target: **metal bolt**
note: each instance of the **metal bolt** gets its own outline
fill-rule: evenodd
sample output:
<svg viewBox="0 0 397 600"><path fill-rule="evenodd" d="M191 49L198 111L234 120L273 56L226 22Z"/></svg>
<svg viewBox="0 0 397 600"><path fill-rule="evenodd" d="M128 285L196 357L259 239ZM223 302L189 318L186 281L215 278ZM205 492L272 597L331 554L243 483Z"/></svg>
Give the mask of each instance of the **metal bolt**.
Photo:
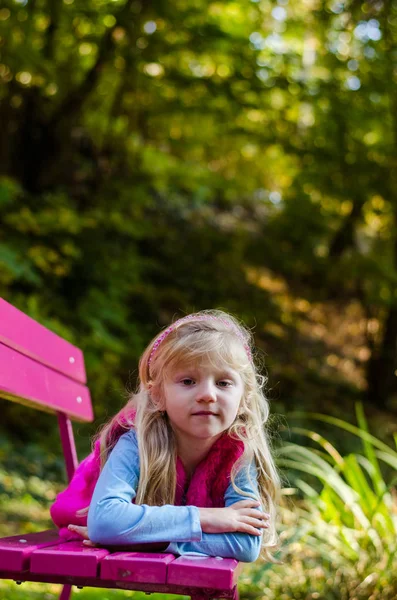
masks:
<svg viewBox="0 0 397 600"><path fill-rule="evenodd" d="M82 401L82 397L78 396L76 399L77 403L82 403L83 399Z"/></svg>
<svg viewBox="0 0 397 600"><path fill-rule="evenodd" d="M25 539L19 539L19 542L22 543L27 543L27 540Z"/></svg>
<svg viewBox="0 0 397 600"><path fill-rule="evenodd" d="M75 361L75 358L74 357L70 357L69 360L69 361L72 365Z"/></svg>

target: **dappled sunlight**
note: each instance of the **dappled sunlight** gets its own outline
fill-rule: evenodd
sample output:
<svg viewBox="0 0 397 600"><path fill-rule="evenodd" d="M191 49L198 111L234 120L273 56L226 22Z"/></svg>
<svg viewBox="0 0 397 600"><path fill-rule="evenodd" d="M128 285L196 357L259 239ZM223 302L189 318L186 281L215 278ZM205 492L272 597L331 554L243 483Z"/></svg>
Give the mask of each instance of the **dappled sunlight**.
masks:
<svg viewBox="0 0 397 600"><path fill-rule="evenodd" d="M306 298L295 296L287 281L268 269L248 267L246 273L250 282L271 293L272 301L279 307L281 323L270 322L263 324L263 334L257 332L257 336L266 340L266 335L275 336L290 345L292 337L296 350L295 357L300 357L295 364L297 369L309 367L316 370L323 377L332 378L336 374L361 390L365 390L365 364L370 355L365 336L368 323L359 302L351 302L342 308L332 302L311 302ZM266 343L271 348L271 338ZM376 326L372 320L372 327Z"/></svg>

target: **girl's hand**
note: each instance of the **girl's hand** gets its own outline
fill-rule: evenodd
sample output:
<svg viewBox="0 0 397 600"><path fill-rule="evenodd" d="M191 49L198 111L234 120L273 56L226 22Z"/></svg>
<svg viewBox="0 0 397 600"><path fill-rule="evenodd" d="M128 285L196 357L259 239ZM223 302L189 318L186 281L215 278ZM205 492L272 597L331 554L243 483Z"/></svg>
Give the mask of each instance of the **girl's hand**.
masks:
<svg viewBox="0 0 397 600"><path fill-rule="evenodd" d="M257 536L261 535L261 529L269 527L268 523L269 515L261 511L259 502L251 499L247 499L235 503L226 508L199 508L200 520L201 527L203 532L208 533L242 532Z"/></svg>
<svg viewBox="0 0 397 600"><path fill-rule="evenodd" d="M88 528L84 526L81 526L73 525L72 524L68 526L69 531L71 531L78 534L79 535L83 538L83 544L87 546L95 547L95 544L89 540L88 533Z"/></svg>
<svg viewBox="0 0 397 600"><path fill-rule="evenodd" d="M150 543L132 544L125 546L112 546L112 551L148 552L162 552L166 549L170 542L152 542ZM67 528L71 531L80 535L83 539L83 545L91 547L97 547L88 537L88 528L84 526L70 525Z"/></svg>

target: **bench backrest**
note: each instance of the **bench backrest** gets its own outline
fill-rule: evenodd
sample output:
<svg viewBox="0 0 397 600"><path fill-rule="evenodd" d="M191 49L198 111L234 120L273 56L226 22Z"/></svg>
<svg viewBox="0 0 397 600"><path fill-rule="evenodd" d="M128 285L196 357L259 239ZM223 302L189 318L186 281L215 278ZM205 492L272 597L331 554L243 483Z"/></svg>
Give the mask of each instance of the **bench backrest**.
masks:
<svg viewBox="0 0 397 600"><path fill-rule="evenodd" d="M68 476L71 478L77 465L77 458L70 419L86 422L93 421L93 410L89 391L85 384L86 376L82 351L35 321L7 302L0 298L0 397L33 407L40 410L57 414Z"/></svg>

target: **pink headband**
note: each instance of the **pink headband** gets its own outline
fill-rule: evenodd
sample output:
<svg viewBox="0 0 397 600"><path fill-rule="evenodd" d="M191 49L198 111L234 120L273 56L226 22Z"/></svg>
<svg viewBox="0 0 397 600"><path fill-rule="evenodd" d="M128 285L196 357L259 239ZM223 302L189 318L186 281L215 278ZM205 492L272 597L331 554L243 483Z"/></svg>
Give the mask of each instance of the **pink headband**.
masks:
<svg viewBox="0 0 397 600"><path fill-rule="evenodd" d="M236 326L231 322L227 320L217 316L213 315L196 315L192 314L178 320L167 328L156 340L154 344L148 360L148 367L149 367L153 357L157 350L159 346L165 338L181 324L190 320L204 321L207 320L216 320L221 322L228 326L236 335L242 342L245 350L250 361L252 362L252 354L249 346L246 342L243 336Z"/></svg>

